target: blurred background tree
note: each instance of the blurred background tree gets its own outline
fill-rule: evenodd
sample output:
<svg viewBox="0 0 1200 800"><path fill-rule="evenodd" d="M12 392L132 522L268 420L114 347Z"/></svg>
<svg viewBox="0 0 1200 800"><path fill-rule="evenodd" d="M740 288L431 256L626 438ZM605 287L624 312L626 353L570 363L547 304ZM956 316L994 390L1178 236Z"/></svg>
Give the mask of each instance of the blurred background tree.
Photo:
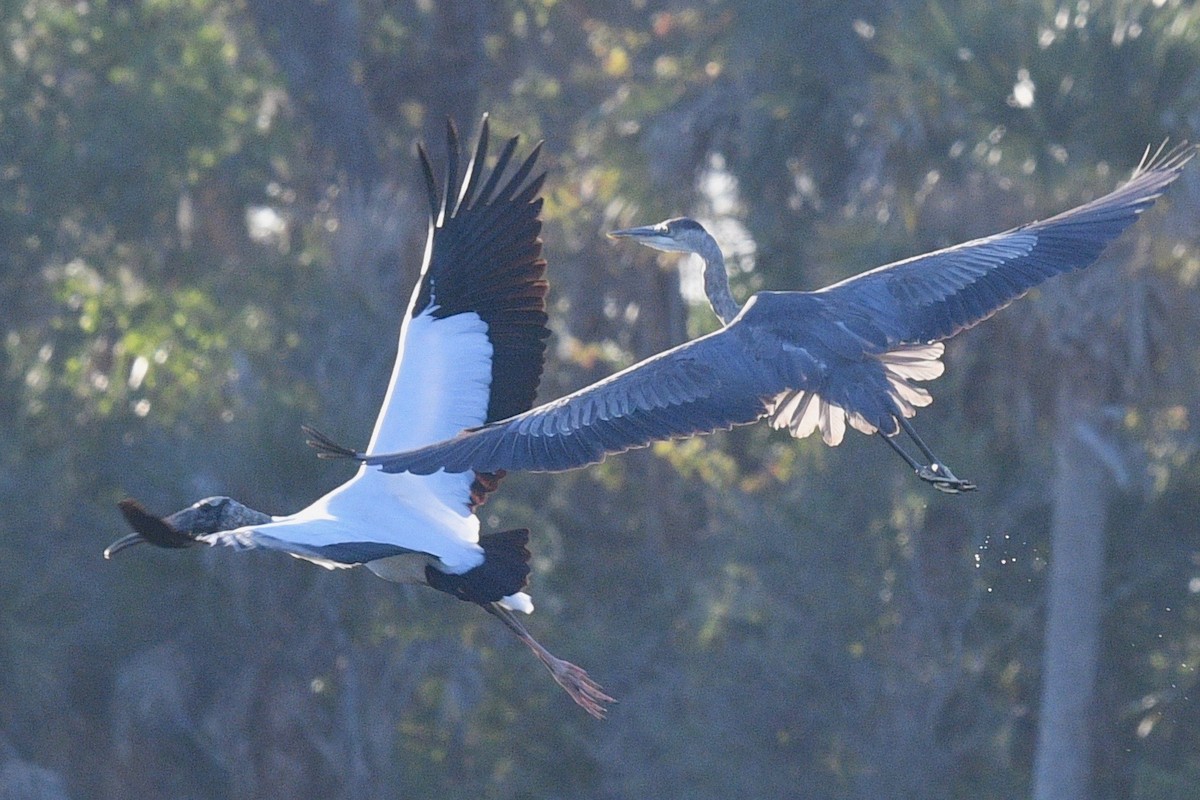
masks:
<svg viewBox="0 0 1200 800"><path fill-rule="evenodd" d="M1150 143L1196 137L1200 121L1200 18L1179 0L801 2L596 0L56 2L0 2L0 320L0 605L0 785L12 796L145 798L632 797L1186 798L1200 795L1200 709L1193 697L1200 654L1200 463L1196 456L1200 178L1194 167L1096 268L1045 288L953 343L922 427L946 459L983 488L971 497L943 498L914 481L878 444L854 435L835 451L755 427L625 455L578 474L512 476L486 509L488 524L534 528L538 635L589 670L622 701L600 725L576 710L497 626L444 598L264 554L146 552L109 564L98 553L122 528L114 501L130 493L161 513L218 492L270 511L294 510L347 475L305 450L297 426L312 421L348 442L365 442L391 366L398 323L424 246L425 203L412 155L420 138L438 159L446 114L468 132L486 110L501 134L547 139L547 239L555 338L541 396L549 400L717 324L697 294L695 266L604 241L604 230L689 212L713 226L733 265L735 290L812 288L881 263L1049 215L1115 187Z"/></svg>

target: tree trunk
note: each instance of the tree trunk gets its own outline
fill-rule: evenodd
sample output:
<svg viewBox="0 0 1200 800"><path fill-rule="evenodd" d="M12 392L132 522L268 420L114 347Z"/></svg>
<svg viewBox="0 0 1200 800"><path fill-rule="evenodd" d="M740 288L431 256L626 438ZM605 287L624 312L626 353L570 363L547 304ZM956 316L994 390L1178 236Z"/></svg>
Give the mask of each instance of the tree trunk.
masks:
<svg viewBox="0 0 1200 800"><path fill-rule="evenodd" d="M1098 659L1107 500L1111 485L1102 463L1078 435L1078 424L1091 418L1096 406L1084 376L1071 376L1063 380L1058 393L1055 443L1056 469L1053 484L1053 516L1038 739L1033 796L1036 800L1084 800L1090 797L1093 708Z"/></svg>
<svg viewBox="0 0 1200 800"><path fill-rule="evenodd" d="M345 175L351 185L368 190L379 180L381 167L374 148L379 138L358 73L362 52L358 4L352 0L249 0L246 6L257 28L260 40L286 81L292 98L303 110L312 127L314 141L330 158L332 166Z"/></svg>

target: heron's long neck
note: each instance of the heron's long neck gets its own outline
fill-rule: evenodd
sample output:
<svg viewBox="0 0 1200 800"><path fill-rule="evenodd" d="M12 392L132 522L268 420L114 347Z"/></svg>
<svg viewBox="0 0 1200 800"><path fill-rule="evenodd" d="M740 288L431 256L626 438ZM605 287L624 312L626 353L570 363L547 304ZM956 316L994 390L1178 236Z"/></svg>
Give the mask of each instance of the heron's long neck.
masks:
<svg viewBox="0 0 1200 800"><path fill-rule="evenodd" d="M723 256L717 242L710 236L704 236L696 253L705 261L704 284L706 294L713 309L724 324L728 325L740 311L740 307L731 294L728 278Z"/></svg>

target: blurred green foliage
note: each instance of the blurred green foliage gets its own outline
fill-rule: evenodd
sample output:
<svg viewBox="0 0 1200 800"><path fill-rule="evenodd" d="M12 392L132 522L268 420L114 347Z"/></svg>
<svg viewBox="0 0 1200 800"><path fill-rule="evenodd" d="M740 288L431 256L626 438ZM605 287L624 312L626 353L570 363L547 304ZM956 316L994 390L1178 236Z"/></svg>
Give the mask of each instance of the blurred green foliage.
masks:
<svg viewBox="0 0 1200 800"><path fill-rule="evenodd" d="M1151 143L1194 137L1200 124L1200 14L1178 0L802 2L598 0L209 2L1 1L0 96L0 566L0 755L54 769L71 797L828 797L1015 798L1029 795L1037 714L1056 382L1087 342L1105 376L1106 439L1133 477L1112 492L1103 657L1095 719L1097 797L1169 798L1200 794L1195 676L1200 657L1200 472L1195 458L1198 180L1193 167L1104 264L1067 289L1047 289L951 344L935 404L916 421L942 457L984 488L973 497L943 498L916 484L880 444L853 435L837 450L754 427L624 455L581 473L512 476L482 511L486 526L534 529L536 632L553 650L583 665L622 701L601 725L575 710L533 662L475 609L355 571L334 574L270 554L136 552L114 564L99 553L122 530L114 501L131 494L163 514L218 492L278 514L300 507L347 475L305 450L297 426L310 421L347 441L364 442L390 371L398 322L424 246L426 211L412 152L419 137L442 160L442 118L453 113L466 136L487 110L498 134L546 139L546 239L555 338L541 396L548 400L715 325L706 305L683 303L671 260L604 241L604 230L689 212L714 225L732 259L735 291L814 287L886 261L1049 215L1115 186ZM1102 302L1082 304L1072 294L1096 274Z"/></svg>

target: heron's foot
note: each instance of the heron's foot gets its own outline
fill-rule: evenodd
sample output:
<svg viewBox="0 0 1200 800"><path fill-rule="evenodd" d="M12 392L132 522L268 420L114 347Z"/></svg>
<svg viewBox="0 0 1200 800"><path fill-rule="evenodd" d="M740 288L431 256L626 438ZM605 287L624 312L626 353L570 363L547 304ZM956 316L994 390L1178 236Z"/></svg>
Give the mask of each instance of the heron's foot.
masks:
<svg viewBox="0 0 1200 800"><path fill-rule="evenodd" d="M931 464L919 466L916 470L917 477L931 484L940 491L950 494L959 494L977 489L975 484L969 481L957 478L948 467L936 461Z"/></svg>
<svg viewBox="0 0 1200 800"><path fill-rule="evenodd" d="M556 681L580 707L596 719L604 719L607 711L606 704L615 703L615 699L605 693L600 685L590 677L584 669L564 660L546 654L549 658L539 656Z"/></svg>

